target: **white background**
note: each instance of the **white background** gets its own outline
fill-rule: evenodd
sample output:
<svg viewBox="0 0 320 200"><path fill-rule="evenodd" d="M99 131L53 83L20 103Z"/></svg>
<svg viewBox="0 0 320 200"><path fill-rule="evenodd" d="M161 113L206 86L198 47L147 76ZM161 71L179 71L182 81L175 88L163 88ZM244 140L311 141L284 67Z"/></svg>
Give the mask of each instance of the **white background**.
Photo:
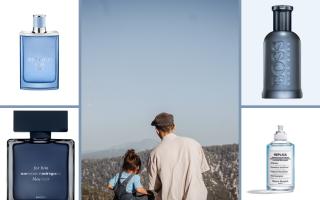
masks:
<svg viewBox="0 0 320 200"><path fill-rule="evenodd" d="M320 84L320 63L318 46L320 45L320 26L316 24L320 16L319 8L320 1L316 0L299 1L297 0L242 0L242 57L242 105L260 105L264 104L275 105L283 104L287 105L298 104L318 105L320 101L320 93L316 89ZM292 14L292 31L298 34L301 40L301 55L302 85L303 99L276 100L264 99L261 98L263 86L263 42L264 38L273 28L273 13L270 7L281 4L286 4L294 6Z"/></svg>
<svg viewBox="0 0 320 200"><path fill-rule="evenodd" d="M61 105L66 106L79 106L79 37L78 30L79 26L78 13L79 7L78 0L11 0L9 1L0 1L0 22L1 26L0 39L0 89L1 93L0 102L0 107L12 107L28 105L29 106L53 105L57 106ZM33 23L33 14L47 14L47 31L59 31L59 90L20 90L20 80L19 35L20 31L31 31ZM6 159L7 161L7 140L11 138L28 138L30 133L13 133L13 110L27 110L29 109L0 108L0 170L2 174L0 177L0 199L6 199L7 193L6 188L7 182L6 178L7 166ZM55 110L69 110L69 131L66 133L53 133L51 138L62 139L73 139L75 143L75 199L80 199L79 193L79 113L78 108L56 108ZM41 109L44 110L53 110L51 109Z"/></svg>
<svg viewBox="0 0 320 200"><path fill-rule="evenodd" d="M9 1L0 1L0 22L1 26L0 39L0 90L1 92L0 105L78 105L78 79L79 75L78 52L78 0L11 0ZM33 19L33 14L47 14L47 31L55 30L59 32L60 57L59 76L59 90L49 90L45 91L41 90L20 90L20 69L19 46L19 35L20 31L32 31Z"/></svg>
<svg viewBox="0 0 320 200"><path fill-rule="evenodd" d="M320 108L242 108L242 127L241 150L241 192L242 199L247 200L299 200L311 197L318 197L319 189L320 172L319 168L320 164L319 154L320 128L319 124L320 114ZM254 194L248 193L248 191L266 189L266 145L273 140L273 136L277 129L277 125L284 125L284 130L287 134L289 141L295 144L295 190L293 193L278 194Z"/></svg>
<svg viewBox="0 0 320 200"><path fill-rule="evenodd" d="M75 199L80 199L79 196L79 143L78 139L79 131L79 126L78 122L79 116L78 109L76 108L66 109L62 108L56 109L18 109L4 108L0 108L0 167L0 171L2 175L0 177L0 199L6 199L7 193L7 178L6 174L7 170L7 163L6 165L7 157L7 140L12 138L16 139L29 138L29 133L13 132L13 111L16 110L68 110L68 132L52 133L52 139L71 139L75 141Z"/></svg>

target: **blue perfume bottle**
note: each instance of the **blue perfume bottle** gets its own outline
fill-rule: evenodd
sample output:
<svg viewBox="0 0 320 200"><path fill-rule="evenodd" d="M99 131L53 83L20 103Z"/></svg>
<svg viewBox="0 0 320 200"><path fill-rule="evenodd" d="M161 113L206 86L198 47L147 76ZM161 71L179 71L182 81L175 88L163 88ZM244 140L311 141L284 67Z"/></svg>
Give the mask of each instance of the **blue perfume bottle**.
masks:
<svg viewBox="0 0 320 200"><path fill-rule="evenodd" d="M33 32L21 32L20 35L20 89L58 89L59 85L59 35L57 31L47 32L46 27L46 15L33 15Z"/></svg>
<svg viewBox="0 0 320 200"><path fill-rule="evenodd" d="M7 188L8 194L7 199L10 200L52 199L59 200L74 200L74 143L72 140L54 139L51 138L51 132L66 132L68 128L68 115L67 111L14 111L14 131L19 132L30 132L30 138L26 139L12 139L8 140L8 180Z"/></svg>
<svg viewBox="0 0 320 200"><path fill-rule="evenodd" d="M275 191L293 191L295 184L295 178L294 169L295 171L294 162L294 144L287 141L287 135L283 130L283 126L279 125L277 131L274 136L274 141L267 145L267 189Z"/></svg>

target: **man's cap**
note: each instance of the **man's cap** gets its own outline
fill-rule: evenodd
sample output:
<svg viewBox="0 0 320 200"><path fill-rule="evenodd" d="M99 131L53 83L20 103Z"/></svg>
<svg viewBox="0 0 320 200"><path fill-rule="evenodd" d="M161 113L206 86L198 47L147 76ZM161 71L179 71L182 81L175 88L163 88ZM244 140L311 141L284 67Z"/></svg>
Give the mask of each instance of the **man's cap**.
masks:
<svg viewBox="0 0 320 200"><path fill-rule="evenodd" d="M158 114L152 122L151 125L154 126L162 127L165 126L169 126L174 125L174 118L172 114L164 112L163 112L159 114Z"/></svg>

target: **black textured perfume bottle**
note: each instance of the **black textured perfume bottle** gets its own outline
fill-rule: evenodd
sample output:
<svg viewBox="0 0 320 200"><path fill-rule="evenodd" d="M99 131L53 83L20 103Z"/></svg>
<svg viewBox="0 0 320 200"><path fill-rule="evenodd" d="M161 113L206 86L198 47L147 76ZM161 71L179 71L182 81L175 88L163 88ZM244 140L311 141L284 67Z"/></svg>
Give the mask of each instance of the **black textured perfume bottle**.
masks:
<svg viewBox="0 0 320 200"><path fill-rule="evenodd" d="M264 87L262 97L265 98L274 98L278 99L285 98L302 98L301 84L300 47L300 40L297 34L291 31L291 13L294 7L286 5L277 5L272 7L273 13L273 31L266 36L264 42Z"/></svg>

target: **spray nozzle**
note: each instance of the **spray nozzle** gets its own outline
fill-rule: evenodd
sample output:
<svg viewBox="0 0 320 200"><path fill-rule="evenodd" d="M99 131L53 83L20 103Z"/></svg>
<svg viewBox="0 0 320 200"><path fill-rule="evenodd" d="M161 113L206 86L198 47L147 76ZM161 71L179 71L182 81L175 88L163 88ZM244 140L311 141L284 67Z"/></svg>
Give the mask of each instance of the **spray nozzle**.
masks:
<svg viewBox="0 0 320 200"><path fill-rule="evenodd" d="M293 9L293 7L288 5L276 5L272 7L273 13L273 23L274 31L291 31L291 13Z"/></svg>
<svg viewBox="0 0 320 200"><path fill-rule="evenodd" d="M281 140L279 141L287 140L287 136L283 129L283 125L278 125L278 129L275 134L274 137L275 140L277 141Z"/></svg>
<svg viewBox="0 0 320 200"><path fill-rule="evenodd" d="M38 15L33 15L33 32L36 33L45 33L46 31L46 15L42 15L41 13L41 15L37 14Z"/></svg>

